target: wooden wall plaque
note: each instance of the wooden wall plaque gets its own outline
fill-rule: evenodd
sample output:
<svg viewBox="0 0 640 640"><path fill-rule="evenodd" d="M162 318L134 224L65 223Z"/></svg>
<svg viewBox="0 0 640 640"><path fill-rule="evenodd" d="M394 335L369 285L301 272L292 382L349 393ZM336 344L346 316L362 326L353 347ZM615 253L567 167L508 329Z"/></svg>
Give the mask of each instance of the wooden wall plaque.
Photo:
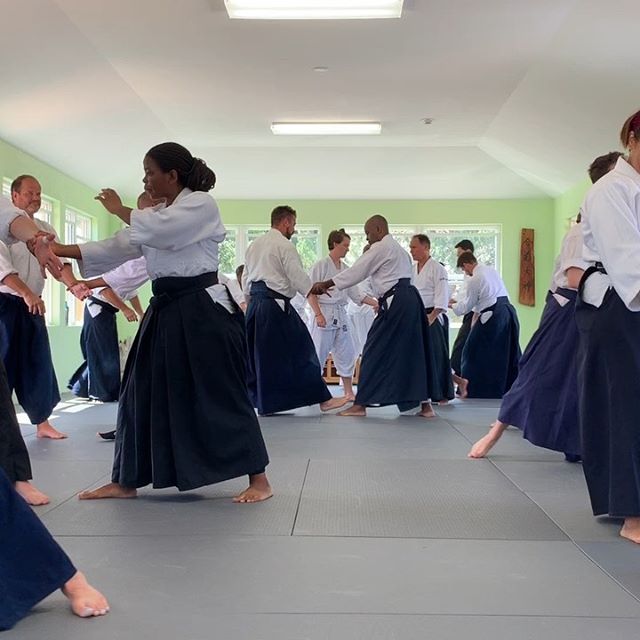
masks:
<svg viewBox="0 0 640 640"><path fill-rule="evenodd" d="M522 304L528 306L535 306L535 265L534 242L534 229L522 229L521 234L520 259L519 301Z"/></svg>

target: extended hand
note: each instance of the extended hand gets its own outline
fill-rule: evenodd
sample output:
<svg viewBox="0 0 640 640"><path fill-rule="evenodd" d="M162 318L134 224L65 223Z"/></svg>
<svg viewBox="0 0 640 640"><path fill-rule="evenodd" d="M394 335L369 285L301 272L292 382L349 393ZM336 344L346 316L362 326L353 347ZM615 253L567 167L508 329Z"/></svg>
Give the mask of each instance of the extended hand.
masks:
<svg viewBox="0 0 640 640"><path fill-rule="evenodd" d="M99 194L94 199L99 200L108 211L113 214L118 215L123 207L123 204L121 198L115 190L110 188L106 188L101 190Z"/></svg>
<svg viewBox="0 0 640 640"><path fill-rule="evenodd" d="M59 280L61 276L63 266L61 261L52 251L49 242L53 240L54 235L43 233L37 235L27 243L28 250L35 256L39 263L43 277L46 277L45 269L48 270L55 279Z"/></svg>
<svg viewBox="0 0 640 640"><path fill-rule="evenodd" d="M76 282L76 283L68 288L68 289L72 294L75 297L79 300L83 300L87 298L91 295L92 291L84 282Z"/></svg>
<svg viewBox="0 0 640 640"><path fill-rule="evenodd" d="M324 282L320 282L314 283L310 291L311 294L318 295L328 294L328 290L331 288L331 284L326 281Z"/></svg>
<svg viewBox="0 0 640 640"><path fill-rule="evenodd" d="M132 308L126 307L123 311L123 313L128 322L136 322L138 321L138 317L136 313Z"/></svg>

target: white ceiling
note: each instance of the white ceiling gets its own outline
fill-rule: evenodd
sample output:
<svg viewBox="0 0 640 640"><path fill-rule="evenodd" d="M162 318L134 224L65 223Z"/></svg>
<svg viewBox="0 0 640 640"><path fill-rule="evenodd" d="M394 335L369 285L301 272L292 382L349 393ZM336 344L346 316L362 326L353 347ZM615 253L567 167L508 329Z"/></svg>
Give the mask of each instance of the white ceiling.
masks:
<svg viewBox="0 0 640 640"><path fill-rule="evenodd" d="M640 107L638 30L640 3L627 0L406 0L402 20L281 22L229 21L222 0L0 0L3 27L0 50L4 73L0 95L0 137L94 187L111 185L131 195L139 190L142 156L151 145L166 140L180 141L215 168L219 181L215 195L227 198L497 198L557 195L581 180L592 157L616 148L618 128L628 113ZM271 135L270 122L315 119L380 120L384 134L372 137L291 138ZM313 72L315 66L329 66L327 73ZM422 117L435 118L431 126L421 124Z"/></svg>

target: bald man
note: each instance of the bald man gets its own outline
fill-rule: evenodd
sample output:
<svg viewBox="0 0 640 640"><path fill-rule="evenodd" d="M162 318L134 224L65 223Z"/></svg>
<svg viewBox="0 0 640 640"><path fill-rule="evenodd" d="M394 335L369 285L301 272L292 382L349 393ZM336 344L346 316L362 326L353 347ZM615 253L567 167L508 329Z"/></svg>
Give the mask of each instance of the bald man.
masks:
<svg viewBox="0 0 640 640"><path fill-rule="evenodd" d="M338 414L345 416L365 416L367 407L397 405L401 412L420 406L419 416L433 417L431 406L426 400L428 396L427 369L424 355L427 328L424 319L424 308L418 291L411 285L412 263L408 254L389 233L387 220L382 215L376 215L367 220L364 228L370 249L360 257L352 267L342 271L329 280L313 284L311 292L316 295L325 294L335 287L339 290L347 289L369 278L369 283L379 303L379 312L368 334L363 351L358 389L354 406Z"/></svg>

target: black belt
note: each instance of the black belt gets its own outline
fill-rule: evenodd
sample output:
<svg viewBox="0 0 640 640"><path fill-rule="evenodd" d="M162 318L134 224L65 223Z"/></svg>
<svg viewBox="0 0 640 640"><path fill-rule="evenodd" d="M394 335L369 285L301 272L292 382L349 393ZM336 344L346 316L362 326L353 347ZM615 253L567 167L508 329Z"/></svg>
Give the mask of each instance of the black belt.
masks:
<svg viewBox="0 0 640 640"><path fill-rule="evenodd" d="M379 312L383 312L388 310L387 299L392 296L400 289L405 289L409 287L411 283L411 278L401 278L395 285L378 298Z"/></svg>
<svg viewBox="0 0 640 640"><path fill-rule="evenodd" d="M578 294L581 298L584 286L589 277L595 273L601 273L607 275L607 271L602 263L596 261L595 264L587 268L583 274L580 281L578 288Z"/></svg>
<svg viewBox="0 0 640 640"><path fill-rule="evenodd" d="M152 281L152 288L153 296L150 301L150 305L155 309L159 309L166 306L172 302L188 295L194 294L218 283L217 272L208 272L192 277L163 277Z"/></svg>

